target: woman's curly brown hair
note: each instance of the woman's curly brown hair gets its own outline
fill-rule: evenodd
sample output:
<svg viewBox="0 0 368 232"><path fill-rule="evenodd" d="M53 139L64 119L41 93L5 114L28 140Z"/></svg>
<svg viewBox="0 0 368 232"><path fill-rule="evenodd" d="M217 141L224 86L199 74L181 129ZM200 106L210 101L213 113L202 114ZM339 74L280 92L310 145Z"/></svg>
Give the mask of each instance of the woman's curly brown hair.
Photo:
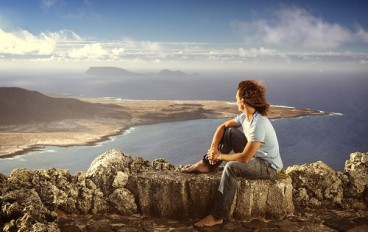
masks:
<svg viewBox="0 0 368 232"><path fill-rule="evenodd" d="M263 84L263 83L259 81L249 80L244 80L246 81L241 81L238 86L239 93L239 97L244 99L246 103L250 106L255 108L257 112L266 117L269 110L270 105L268 103L266 99L266 88Z"/></svg>

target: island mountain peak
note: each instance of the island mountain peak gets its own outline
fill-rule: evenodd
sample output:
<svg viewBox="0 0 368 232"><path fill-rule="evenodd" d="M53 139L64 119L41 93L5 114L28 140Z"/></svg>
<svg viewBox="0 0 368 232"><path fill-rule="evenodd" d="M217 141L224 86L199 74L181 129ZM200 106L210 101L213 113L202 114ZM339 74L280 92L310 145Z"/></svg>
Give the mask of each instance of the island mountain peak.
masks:
<svg viewBox="0 0 368 232"><path fill-rule="evenodd" d="M91 67L84 73L88 76L134 76L138 75L138 74L131 72L125 69L114 67Z"/></svg>
<svg viewBox="0 0 368 232"><path fill-rule="evenodd" d="M155 73L156 72L146 73L140 73L132 72L122 68L114 67L90 67L85 73L86 76L91 77L166 77L173 78L178 77L197 76L200 74L188 74L180 70L173 71L168 69L164 69L159 72Z"/></svg>
<svg viewBox="0 0 368 232"><path fill-rule="evenodd" d="M186 76L189 75L179 70L175 71L173 71L166 69L164 69L158 73L159 75L164 76Z"/></svg>

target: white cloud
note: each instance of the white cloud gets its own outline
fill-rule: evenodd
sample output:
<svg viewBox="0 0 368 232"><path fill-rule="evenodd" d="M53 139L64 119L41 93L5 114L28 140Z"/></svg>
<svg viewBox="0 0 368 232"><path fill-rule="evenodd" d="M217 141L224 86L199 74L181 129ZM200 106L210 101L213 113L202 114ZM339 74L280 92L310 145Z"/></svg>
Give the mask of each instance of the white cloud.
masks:
<svg viewBox="0 0 368 232"><path fill-rule="evenodd" d="M4 31L0 29L0 53L21 55L26 54L33 54L44 55L52 53L56 45L56 41L44 33L42 33L38 36L35 36L29 32L25 30L21 30L14 32L9 33Z"/></svg>
<svg viewBox="0 0 368 232"><path fill-rule="evenodd" d="M70 30L60 30L62 31L54 32L49 32L48 35L50 37L59 43L62 42L75 42L82 41L82 39L79 35L74 32Z"/></svg>
<svg viewBox="0 0 368 232"><path fill-rule="evenodd" d="M294 68L296 64L316 65L316 63L341 64L349 63L358 65L362 68L368 58L368 54L363 52L321 52L311 51L307 52L293 51L284 51L270 48L265 46L245 47L223 44L222 46L202 43L170 42L144 41L125 40L117 41L94 41L83 38L73 31L65 30L54 32L47 32L35 35L28 31L24 30L9 32L4 31L0 28L0 64L1 69L27 64L31 67L57 67L63 64L63 69L73 67L83 67L95 65L129 65L136 67L158 67L167 68L184 65L200 68L207 67L230 67L235 68L252 67L276 67L279 63L280 67L292 63ZM366 32L362 29L359 35L364 37Z"/></svg>
<svg viewBox="0 0 368 232"><path fill-rule="evenodd" d="M155 52L157 51L161 51L162 49L159 43L157 42L145 42L147 41L141 43L142 50L143 49L147 51Z"/></svg>
<svg viewBox="0 0 368 232"><path fill-rule="evenodd" d="M101 59L107 55L108 54L106 50L102 47L100 43L92 43L94 44L89 44L85 45L81 48L72 49L68 54L68 56L74 59L88 59L92 60L97 59Z"/></svg>
<svg viewBox="0 0 368 232"><path fill-rule="evenodd" d="M252 48L248 50L244 49L245 48L240 48L238 49L238 53L240 57L251 57L268 56L275 55L277 54L276 50L272 49L268 49L261 47L259 48Z"/></svg>
<svg viewBox="0 0 368 232"><path fill-rule="evenodd" d="M146 41L142 41L124 40L126 41L121 41L115 45L119 45L118 44L124 47L125 50L136 51L136 52L145 53L161 53L163 52L165 48L164 47L161 43L157 42Z"/></svg>
<svg viewBox="0 0 368 232"><path fill-rule="evenodd" d="M367 43L368 43L368 32L365 30L359 25L357 25L358 31L356 34L358 38L359 39L364 42Z"/></svg>
<svg viewBox="0 0 368 232"><path fill-rule="evenodd" d="M111 50L111 54L116 57L119 57L125 54L125 48L114 48Z"/></svg>
<svg viewBox="0 0 368 232"><path fill-rule="evenodd" d="M0 27L0 54L15 55L51 55L58 54L61 48L62 49L68 48L74 44L82 43L84 42L81 37L74 32L69 30L63 30L56 32L48 32L35 35L26 30L21 30L9 32L4 31Z"/></svg>
<svg viewBox="0 0 368 232"><path fill-rule="evenodd" d="M244 38L247 42L254 42L258 41L270 45L282 47L307 48L310 49L332 49L340 47L342 44L354 41L354 36L351 31L338 24L326 22L321 18L315 17L305 10L300 8L286 8L275 12L275 17L270 20L262 19L256 20L249 22L232 22L231 26L243 34Z"/></svg>

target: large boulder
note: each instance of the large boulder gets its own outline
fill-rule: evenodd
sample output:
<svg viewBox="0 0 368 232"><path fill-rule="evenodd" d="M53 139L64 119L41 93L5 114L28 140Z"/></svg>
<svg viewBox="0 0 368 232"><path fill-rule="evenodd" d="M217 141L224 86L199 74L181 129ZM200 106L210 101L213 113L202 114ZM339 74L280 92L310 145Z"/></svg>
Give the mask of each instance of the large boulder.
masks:
<svg viewBox="0 0 368 232"><path fill-rule="evenodd" d="M348 187L346 193L348 196L357 197L361 197L364 192L367 191L368 185L368 153L364 153L356 152L358 153L353 153L350 155L350 159L346 161L345 166L345 173L347 176L349 180L349 189Z"/></svg>
<svg viewBox="0 0 368 232"><path fill-rule="evenodd" d="M221 172L217 172L197 175L193 174L187 174L171 171L165 171L161 172L145 172L129 177L128 187L138 200L139 206L143 214L147 216L185 220L193 218L200 218L205 216L209 213L220 181ZM294 212L292 200L292 187L290 177L285 176L271 180L254 180L239 178L238 185L238 190L234 202L234 206L231 213L235 219L242 220L255 216L274 218L282 218Z"/></svg>
<svg viewBox="0 0 368 232"><path fill-rule="evenodd" d="M263 217L280 219L294 212L294 207L292 199L292 189L293 189L290 177L285 175L278 175L273 179L262 179L252 180L244 178L239 178L234 211L234 218L236 219L243 220L252 217Z"/></svg>
<svg viewBox="0 0 368 232"><path fill-rule="evenodd" d="M87 170L86 177L92 180L96 185L100 189L101 189L104 194L108 196L113 192L112 184L118 172L121 171L126 173L130 173L130 169L129 166L133 161L132 157L124 154L120 151L116 150L110 150L101 155L94 160L91 165L89 169Z"/></svg>
<svg viewBox="0 0 368 232"><path fill-rule="evenodd" d="M366 209L368 204L368 153L362 153L359 152L350 154L350 159L345 162L345 173L337 172L321 161L310 164L296 165L289 167L285 172L292 178L293 192L293 200L296 208L302 210L306 207L311 208L329 208Z"/></svg>
<svg viewBox="0 0 368 232"><path fill-rule="evenodd" d="M292 179L294 189L293 192L293 198L295 205L298 209L302 209L306 207L315 208L319 208L323 206L332 207L341 206L343 195L342 180L338 177L338 173L332 169L326 164L320 161L311 164L295 165L287 168L286 172Z"/></svg>
<svg viewBox="0 0 368 232"><path fill-rule="evenodd" d="M113 206L120 214L125 215L131 215L137 213L137 204L136 206L134 195L128 190L124 188L117 188L109 197L109 199Z"/></svg>
<svg viewBox="0 0 368 232"><path fill-rule="evenodd" d="M345 172L343 178L344 187L345 203L345 208L356 208L365 209L368 205L368 153L363 153L358 152L350 154L350 159L346 161L345 166Z"/></svg>
<svg viewBox="0 0 368 232"><path fill-rule="evenodd" d="M141 156L134 159L129 155L127 155L118 150L113 149L113 150L108 151L95 159L88 170L85 177L90 180L95 184L97 190L95 192L93 201L94 203L94 208L92 208L92 213L103 213L109 211L116 211L119 213L126 215L130 215L137 212L137 207L135 199L132 193L127 189L125 187L128 181L128 176L133 174L142 172L148 170L153 170L152 166L149 161L144 160ZM98 194L95 193L99 190Z"/></svg>
<svg viewBox="0 0 368 232"><path fill-rule="evenodd" d="M191 217L198 218L204 215L204 213L208 213L209 207L209 203L214 197L219 181L219 175L190 175L172 171L161 171L157 172L146 172L130 176L127 187L134 195L138 202L139 207L143 215L164 218L170 218L183 220Z"/></svg>

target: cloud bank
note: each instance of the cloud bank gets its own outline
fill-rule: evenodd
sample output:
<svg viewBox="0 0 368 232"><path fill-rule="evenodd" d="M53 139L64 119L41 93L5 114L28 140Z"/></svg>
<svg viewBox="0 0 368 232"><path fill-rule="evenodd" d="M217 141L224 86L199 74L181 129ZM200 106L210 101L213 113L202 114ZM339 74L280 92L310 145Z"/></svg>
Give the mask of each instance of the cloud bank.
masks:
<svg viewBox="0 0 368 232"><path fill-rule="evenodd" d="M336 23L330 23L325 21L321 18L315 17L305 10L300 8L292 7L294 8L287 8L276 11L273 17L269 20L262 18L248 22L232 22L231 25L234 29L242 34L246 43L253 43L257 41L262 44L289 48L304 48L316 50L325 50L338 48L344 44L357 43L368 43L368 32L358 25L358 32L353 32L343 26Z"/></svg>
<svg viewBox="0 0 368 232"><path fill-rule="evenodd" d="M208 43L182 42L136 41L132 40L98 41L87 39L70 30L64 30L53 32L44 32L37 35L26 30L6 31L0 28L0 70L5 67L11 68L21 64L25 67L42 67L53 68L76 67L85 68L85 66L99 65L120 66L133 68L148 67L172 68L211 69L221 68L230 69L239 69L292 68L297 69L301 67L317 69L325 69L325 65L333 68L356 67L368 71L367 65L368 55L367 51L345 51L339 48L347 44L368 44L368 32L359 25L355 25L355 32L335 23L326 22L322 19L313 16L303 9L297 8L287 8L276 11L273 20L259 19L248 22L232 22L231 27L243 35L245 44L221 44L221 46ZM51 6L58 1L42 1L47 6Z"/></svg>

